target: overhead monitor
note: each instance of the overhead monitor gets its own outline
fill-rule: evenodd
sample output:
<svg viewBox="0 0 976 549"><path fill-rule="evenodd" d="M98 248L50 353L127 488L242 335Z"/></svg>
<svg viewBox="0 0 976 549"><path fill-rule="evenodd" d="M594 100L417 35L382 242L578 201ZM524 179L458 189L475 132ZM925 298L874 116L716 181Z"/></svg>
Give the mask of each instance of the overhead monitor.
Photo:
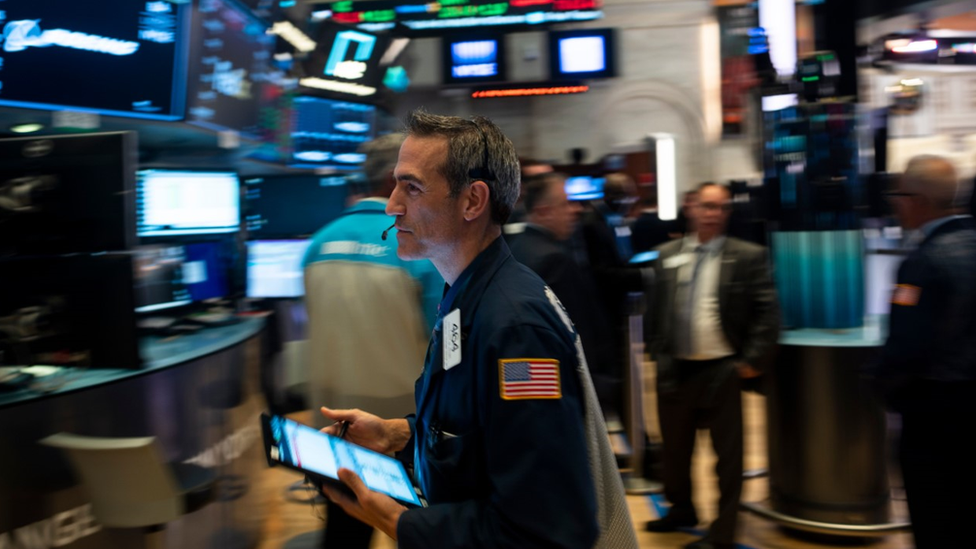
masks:
<svg viewBox="0 0 976 549"><path fill-rule="evenodd" d="M289 164L299 167L327 167L345 170L359 169L365 160L365 154L358 151L360 146L376 137L376 106L337 100L303 96L293 99L293 129L291 135L291 157Z"/></svg>
<svg viewBox="0 0 976 549"><path fill-rule="evenodd" d="M275 36L267 33L268 25L234 0L201 0L194 11L193 38L190 53L190 62L187 122L216 131L231 130L237 131L247 137L257 139L261 133L260 120L263 107L271 102L280 92L280 83L284 74L273 66Z"/></svg>
<svg viewBox="0 0 976 549"><path fill-rule="evenodd" d="M550 31L548 35L550 67L550 79L555 80L576 80L594 78L606 78L616 76L615 32L611 27L600 29L582 29L559 31Z"/></svg>
<svg viewBox="0 0 976 549"><path fill-rule="evenodd" d="M602 0L475 0L432 2L425 0L355 0L318 3L312 5L312 18L328 15L335 21L371 31L397 30L419 35L429 35L447 30L505 26L533 26L594 20L603 17Z"/></svg>
<svg viewBox="0 0 976 549"><path fill-rule="evenodd" d="M35 109L84 111L117 116L164 120L178 120L183 118L185 107L185 83L190 5L160 0L100 0L96 2L81 2L74 0L5 0L0 5L0 44L0 105Z"/></svg>
<svg viewBox="0 0 976 549"><path fill-rule="evenodd" d="M136 132L117 132L74 135L42 136L23 138L0 139L0 252L27 254L76 252L96 252L126 249L135 243L135 203L133 193L138 156Z"/></svg>
<svg viewBox="0 0 976 549"><path fill-rule="evenodd" d="M306 238L296 240L266 240L248 241L247 246L247 298L294 298L304 296L303 260L310 241Z"/></svg>
<svg viewBox="0 0 976 549"><path fill-rule="evenodd" d="M237 173L228 171L178 170L173 169L146 169L138 171L136 200L137 208L137 236L142 237L156 237L229 233L238 231L240 227L240 188Z"/></svg>
<svg viewBox="0 0 976 549"><path fill-rule="evenodd" d="M569 200L593 200L603 198L604 178L589 176L571 176L566 179L565 186L566 193Z"/></svg>
<svg viewBox="0 0 976 549"><path fill-rule="evenodd" d="M504 81L506 77L504 35L476 37L469 36L461 37L442 37L443 83L448 84L494 82Z"/></svg>
<svg viewBox="0 0 976 549"><path fill-rule="evenodd" d="M252 177L244 179L244 217L249 239L290 238L310 235L343 213L348 192L345 175L338 174L328 175L301 174Z"/></svg>
<svg viewBox="0 0 976 549"><path fill-rule="evenodd" d="M304 75L299 80L299 85L307 91L323 92L340 97L369 97L376 94L385 72L380 63L389 42L388 38L370 33L350 26L336 24L330 21L319 23L319 31L316 35L315 40L318 46L302 65Z"/></svg>

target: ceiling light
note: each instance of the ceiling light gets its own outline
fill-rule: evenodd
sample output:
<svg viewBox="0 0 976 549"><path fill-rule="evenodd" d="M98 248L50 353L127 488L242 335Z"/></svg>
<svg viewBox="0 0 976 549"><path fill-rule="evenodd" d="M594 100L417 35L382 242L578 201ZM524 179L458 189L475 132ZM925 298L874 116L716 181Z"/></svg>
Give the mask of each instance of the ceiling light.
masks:
<svg viewBox="0 0 976 549"><path fill-rule="evenodd" d="M44 125L39 123L24 123L11 126L9 129L11 132L24 134L25 133L31 133L36 132L44 128Z"/></svg>

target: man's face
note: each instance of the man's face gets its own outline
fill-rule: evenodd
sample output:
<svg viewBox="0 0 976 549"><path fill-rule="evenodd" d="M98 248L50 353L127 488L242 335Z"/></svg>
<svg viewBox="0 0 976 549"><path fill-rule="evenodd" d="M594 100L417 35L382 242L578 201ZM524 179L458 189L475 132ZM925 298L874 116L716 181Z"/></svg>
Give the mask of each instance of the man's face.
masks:
<svg viewBox="0 0 976 549"><path fill-rule="evenodd" d="M539 213L543 214L540 218L544 226L551 231L558 240L568 240L572 235L577 225L580 209L579 204L568 200L564 183L560 180L550 183L544 203L538 206Z"/></svg>
<svg viewBox="0 0 976 549"><path fill-rule="evenodd" d="M724 188L717 186L708 186L698 192L698 200L694 208L694 218L696 223L699 240L704 242L724 233L727 226L731 211L731 203L729 195Z"/></svg>
<svg viewBox="0 0 976 549"><path fill-rule="evenodd" d="M917 229L921 224L918 218L916 207L917 194L908 192L904 189L903 178L897 178L896 182L890 190L885 193L901 226L906 229Z"/></svg>
<svg viewBox="0 0 976 549"><path fill-rule="evenodd" d="M397 255L402 259L417 259L428 258L434 260L452 253L453 245L463 223L463 213L458 198L451 198L448 180L440 173L440 168L446 163L448 154L448 140L443 137L424 137L408 136L401 147L394 173L396 186L387 205L386 214L396 216L397 239L398 243Z"/></svg>

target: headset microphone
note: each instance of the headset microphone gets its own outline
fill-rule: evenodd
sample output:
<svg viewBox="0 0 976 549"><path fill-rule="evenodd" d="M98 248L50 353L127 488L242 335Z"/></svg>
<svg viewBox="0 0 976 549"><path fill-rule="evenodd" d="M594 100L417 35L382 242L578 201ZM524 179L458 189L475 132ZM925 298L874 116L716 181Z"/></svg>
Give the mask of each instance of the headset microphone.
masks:
<svg viewBox="0 0 976 549"><path fill-rule="evenodd" d="M381 239L385 241L387 239L389 231L395 228L395 223L388 228L382 232Z"/></svg>

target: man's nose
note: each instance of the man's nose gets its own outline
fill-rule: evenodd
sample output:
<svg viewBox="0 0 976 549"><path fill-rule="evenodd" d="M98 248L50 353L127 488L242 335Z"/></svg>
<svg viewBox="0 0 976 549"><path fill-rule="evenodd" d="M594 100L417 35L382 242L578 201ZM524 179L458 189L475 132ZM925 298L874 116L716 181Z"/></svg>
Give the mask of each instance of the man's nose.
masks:
<svg viewBox="0 0 976 549"><path fill-rule="evenodd" d="M403 211L404 209L400 201L399 196L400 195L399 186L394 188L394 189L386 205L385 212L387 215L396 216L403 215Z"/></svg>

